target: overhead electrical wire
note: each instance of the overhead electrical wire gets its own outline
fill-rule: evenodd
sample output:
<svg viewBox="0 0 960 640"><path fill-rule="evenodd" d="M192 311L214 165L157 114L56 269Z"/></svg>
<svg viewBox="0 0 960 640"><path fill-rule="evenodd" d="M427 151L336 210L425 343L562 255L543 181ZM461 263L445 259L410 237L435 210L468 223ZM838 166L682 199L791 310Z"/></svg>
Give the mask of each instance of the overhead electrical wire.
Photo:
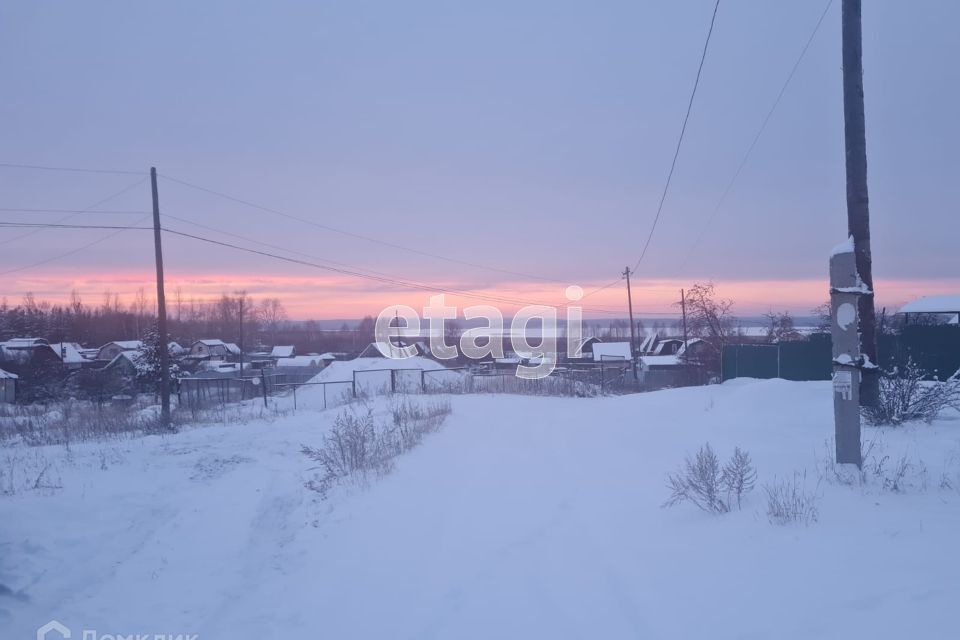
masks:
<svg viewBox="0 0 960 640"><path fill-rule="evenodd" d="M58 229L83 229L136 230L153 230L152 226L115 225L93 224L72 224L42 223L15 221L0 221L0 228L28 228L47 229L51 228ZM140 220L146 219L151 214L145 214Z"/></svg>
<svg viewBox="0 0 960 640"><path fill-rule="evenodd" d="M257 204L247 200L163 174L157 174L162 178L178 184L256 209L335 233L418 255L465 266L531 279L564 284L569 283L553 278L496 267L442 255L418 249L317 222L313 220L285 212L278 209Z"/></svg>
<svg viewBox="0 0 960 640"><path fill-rule="evenodd" d="M39 170L61 172L91 173L98 174L131 175L141 175L145 176L149 174L144 171L123 170L92 168L86 168L38 165L4 162L0 162L0 167L5 168L12 168L34 170Z"/></svg>
<svg viewBox="0 0 960 640"><path fill-rule="evenodd" d="M114 231L99 238L68 251L24 266L3 271L0 271L0 275L5 275L26 270L62 259L81 252L131 229L152 229L152 227L138 227L134 226L118 227L88 226L87 228L95 228L99 229L108 228L115 229ZM78 225L50 225L56 228L85 228ZM146 214L134 224L138 224L148 218L150 214Z"/></svg>
<svg viewBox="0 0 960 640"><path fill-rule="evenodd" d="M92 210L123 195L139 186L146 181L148 176L143 176L138 180L131 184L111 194L92 204L91 206L84 209L82 211ZM23 234L0 241L0 246L2 246L18 241L36 234L43 230L38 228ZM54 221L54 223L62 223L79 214L76 212L72 212L67 215L61 217Z"/></svg>
<svg viewBox="0 0 960 640"><path fill-rule="evenodd" d="M67 213L76 214L103 215L142 215L149 214L152 212L140 210L110 210L88 209L54 209L1 207L0 212L4 213L45 214Z"/></svg>
<svg viewBox="0 0 960 640"><path fill-rule="evenodd" d="M763 120L730 180L705 223L701 225L700 230L683 261L681 268L687 264L715 218L740 175L788 88L832 5L833 0L828 0L810 35L806 41L780 89L775 99Z"/></svg>
<svg viewBox="0 0 960 640"><path fill-rule="evenodd" d="M709 27L701 54L693 88L691 92L684 118L669 170L655 215L640 255L631 271L636 271L646 255L658 224L675 170L680 151L685 134L702 73L709 45L714 28L719 6L721 0L716 0L713 10ZM617 278L585 294L580 300L588 298L621 282L623 278Z"/></svg>
<svg viewBox="0 0 960 640"><path fill-rule="evenodd" d="M660 198L656 213L640 255L632 270L636 271L646 255L659 221L676 166L702 73L718 11L720 0L716 0L701 56L693 87L690 96L683 122L664 187Z"/></svg>
<svg viewBox="0 0 960 640"><path fill-rule="evenodd" d="M345 275L406 288L449 294L462 297L487 301L524 305L535 304L549 305L533 301L486 294L481 294L450 288L446 288L419 282L381 276L349 269L319 263L260 250L164 227L164 232L228 248L296 264L307 266ZM609 311L597 308L584 309L604 313L614 313Z"/></svg>

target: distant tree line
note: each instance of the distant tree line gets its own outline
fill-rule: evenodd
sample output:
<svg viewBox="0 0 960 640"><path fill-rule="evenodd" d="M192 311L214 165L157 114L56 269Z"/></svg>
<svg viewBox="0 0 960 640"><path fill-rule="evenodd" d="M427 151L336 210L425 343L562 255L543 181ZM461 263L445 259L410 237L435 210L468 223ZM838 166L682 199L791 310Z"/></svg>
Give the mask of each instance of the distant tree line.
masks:
<svg viewBox="0 0 960 640"><path fill-rule="evenodd" d="M240 345L248 352L278 344L294 345L300 353L332 351L356 352L362 349L373 340L374 320L368 316L354 326L344 324L336 330L322 329L316 321L291 321L281 299L271 297L255 300L244 291L225 293L213 300L186 299L178 289L168 296L167 312L169 338L187 347L198 339L217 338ZM72 292L68 304L56 304L37 299L32 293L26 293L19 304L12 304L5 298L0 301L0 341L16 337L40 337L52 342L75 342L87 347L98 347L111 341L126 340L147 340L156 322L156 303L141 288L129 303L122 302L119 295L106 291L98 302L85 302L77 291Z"/></svg>

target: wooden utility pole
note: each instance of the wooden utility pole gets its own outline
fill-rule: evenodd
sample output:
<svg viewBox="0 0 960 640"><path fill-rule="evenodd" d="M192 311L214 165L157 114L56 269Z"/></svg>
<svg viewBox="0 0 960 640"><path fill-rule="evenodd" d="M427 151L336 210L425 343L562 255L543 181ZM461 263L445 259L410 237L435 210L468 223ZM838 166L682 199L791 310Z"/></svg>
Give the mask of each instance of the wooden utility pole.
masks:
<svg viewBox="0 0 960 640"><path fill-rule="evenodd" d="M243 324L244 322L244 306L246 294L246 291L241 291L239 292L235 292L238 296L239 326L239 374L242 379L243 376L243 364L244 342Z"/></svg>
<svg viewBox="0 0 960 640"><path fill-rule="evenodd" d="M687 324L687 320L685 304L685 290L681 288L681 298L682 320L683 339L684 345L684 350L686 350L687 340L688 342Z"/></svg>
<svg viewBox="0 0 960 640"><path fill-rule="evenodd" d="M632 366L635 380L638 376L636 361L636 326L634 322L634 318L632 306L632 296L630 280L631 271L628 265L622 274L626 281L628 297L628 303L630 327L630 349Z"/></svg>
<svg viewBox="0 0 960 640"><path fill-rule="evenodd" d="M152 193L153 214L158 312L158 335L160 358L160 365L161 423L166 428L170 428L170 369L164 282L160 218L157 179L156 169L152 166L150 170Z"/></svg>
<svg viewBox="0 0 960 640"><path fill-rule="evenodd" d="M860 352L865 364L860 371L860 401L865 406L876 406L879 399L878 363L869 222L862 53L861 0L842 0L842 50L848 228L853 239L856 269L862 289L858 301Z"/></svg>

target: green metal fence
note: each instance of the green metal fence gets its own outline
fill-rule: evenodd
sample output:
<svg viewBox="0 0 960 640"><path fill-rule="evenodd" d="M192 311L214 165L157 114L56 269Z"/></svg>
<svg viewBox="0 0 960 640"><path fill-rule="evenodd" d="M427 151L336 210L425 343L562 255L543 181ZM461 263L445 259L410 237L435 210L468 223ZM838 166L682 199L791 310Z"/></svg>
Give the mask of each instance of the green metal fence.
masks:
<svg viewBox="0 0 960 640"><path fill-rule="evenodd" d="M725 346L722 353L722 380L738 377L768 378L781 378L789 380L829 380L832 372L832 346L829 334L816 334L804 340L768 345L746 344ZM904 327L900 333L880 335L878 339L878 352L879 364L885 371L903 365L911 358L926 375L942 378L951 376L960 369L960 325L916 325Z"/></svg>

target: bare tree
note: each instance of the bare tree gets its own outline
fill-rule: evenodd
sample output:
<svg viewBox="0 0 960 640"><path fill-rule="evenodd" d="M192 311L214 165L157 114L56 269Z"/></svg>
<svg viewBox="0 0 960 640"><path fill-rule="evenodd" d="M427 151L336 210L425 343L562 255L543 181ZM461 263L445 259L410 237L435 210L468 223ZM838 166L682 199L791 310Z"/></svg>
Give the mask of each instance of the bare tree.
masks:
<svg viewBox="0 0 960 640"><path fill-rule="evenodd" d="M769 322L768 334L767 337L769 341L775 343L802 340L803 336L800 332L796 330L793 318L787 310L782 313L771 311L763 315Z"/></svg>
<svg viewBox="0 0 960 640"><path fill-rule="evenodd" d="M708 347L699 359L710 371L719 371L723 346L732 341L735 335L735 318L732 313L733 301L716 296L713 283L696 283L686 293L686 300L688 336L701 338Z"/></svg>
<svg viewBox="0 0 960 640"><path fill-rule="evenodd" d="M270 334L272 342L276 342L277 334L281 324L288 317L286 309L279 298L266 298L261 301L258 306L256 312L256 316Z"/></svg>

